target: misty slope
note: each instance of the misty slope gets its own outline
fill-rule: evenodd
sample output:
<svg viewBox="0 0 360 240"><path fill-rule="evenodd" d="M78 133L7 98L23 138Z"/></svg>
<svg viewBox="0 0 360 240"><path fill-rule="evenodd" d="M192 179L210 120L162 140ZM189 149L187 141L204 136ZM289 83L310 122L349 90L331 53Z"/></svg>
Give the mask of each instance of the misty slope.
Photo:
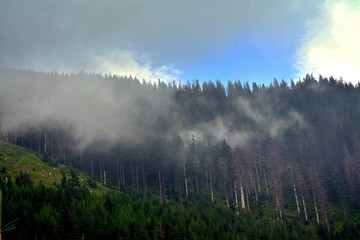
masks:
<svg viewBox="0 0 360 240"><path fill-rule="evenodd" d="M167 84L160 82L156 85L141 83L137 79L106 75L87 74L65 75L16 70L2 70L0 84L0 112L1 136L5 140L36 151L77 167L108 186L124 190L131 190L143 194L157 194L160 199L170 199L179 202L192 201L200 197L231 210L235 216L238 212L249 211L254 214L262 209L263 200L266 199L267 216L280 224L289 221L302 222L317 229L319 236L339 238L353 234L352 229L360 224L354 220L359 213L360 153L360 88L332 78L306 76L303 80L289 84L275 80L269 87L239 82L228 82L226 87L220 82L212 82L180 84Z"/></svg>

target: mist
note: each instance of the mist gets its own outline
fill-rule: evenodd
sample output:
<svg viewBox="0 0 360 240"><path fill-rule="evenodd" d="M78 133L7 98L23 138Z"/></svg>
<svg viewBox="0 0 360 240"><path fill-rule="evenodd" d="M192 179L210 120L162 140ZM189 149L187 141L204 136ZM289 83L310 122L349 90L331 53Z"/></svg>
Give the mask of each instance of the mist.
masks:
<svg viewBox="0 0 360 240"><path fill-rule="evenodd" d="M73 136L79 147L85 147L97 140L103 140L114 142L121 140L140 142L155 125L158 119L165 116L167 110L172 103L172 92L155 91L152 87L140 87L140 82L123 78L105 78L99 75L91 75L83 74L62 76L57 74L47 74L28 71L1 71L0 90L1 126L3 131L12 131L19 129L47 128L56 126L70 129Z"/></svg>
<svg viewBox="0 0 360 240"><path fill-rule="evenodd" d="M160 82L156 85L140 81L131 77L121 77L114 75L88 74L82 73L66 75L62 74L17 70L2 70L0 84L0 106L1 128L2 132L14 132L25 133L30 131L53 130L60 130L66 132L72 137L77 148L83 149L95 144L111 146L120 142L126 142L132 144L145 142L152 136L160 136L168 140L175 135L180 137L186 144L190 144L193 135L198 144L214 143L226 140L231 147L244 146L251 140L268 136L272 138L280 138L287 129L306 126L305 121L301 114L293 109L280 111L274 107L283 105L279 99L263 94L251 99L240 95L229 103L233 109L224 114L220 114L213 104L202 97L198 100L212 112L213 118L201 114L198 121L189 124L189 120L194 117L188 107L196 109L198 103L194 102L190 106L182 108L183 101L192 100L188 97L176 99L176 94L182 91L182 86L170 85Z"/></svg>
<svg viewBox="0 0 360 240"><path fill-rule="evenodd" d="M269 102L267 98L260 97L256 102L253 98L253 102L243 97L238 97L235 102L235 114L232 114L224 116L218 116L213 120L206 122L202 122L188 129L179 130L180 136L184 139L191 139L193 135L197 142L203 143L214 142L218 142L225 140L233 149L237 146L244 147L252 140L267 137L267 136L276 139L281 138L286 130L294 128L306 128L306 123L303 116L292 108L282 113L281 116L277 116L276 111ZM237 127L239 118L248 119L241 124L240 123L241 128Z"/></svg>

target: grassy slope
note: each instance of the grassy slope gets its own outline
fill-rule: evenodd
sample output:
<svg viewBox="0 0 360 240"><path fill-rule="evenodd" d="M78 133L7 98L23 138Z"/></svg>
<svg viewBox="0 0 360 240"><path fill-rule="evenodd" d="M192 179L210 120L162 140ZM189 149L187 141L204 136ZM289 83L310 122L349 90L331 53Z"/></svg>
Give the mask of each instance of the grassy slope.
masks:
<svg viewBox="0 0 360 240"><path fill-rule="evenodd" d="M47 187L53 186L61 184L62 172L64 172L68 177L70 174L71 168L65 165L59 164L55 167L48 164L42 161L43 156L33 151L23 148L14 145L4 141L0 140L0 175L3 179L6 176L10 176L13 182L16 178L21 172L30 174L31 179L35 185L41 182ZM79 172L80 180L83 185L88 187L87 179L90 177L84 173ZM107 188L98 184L98 190L91 189L97 192L107 191ZM6 170L6 174L2 171L5 166ZM75 171L79 171L73 169Z"/></svg>

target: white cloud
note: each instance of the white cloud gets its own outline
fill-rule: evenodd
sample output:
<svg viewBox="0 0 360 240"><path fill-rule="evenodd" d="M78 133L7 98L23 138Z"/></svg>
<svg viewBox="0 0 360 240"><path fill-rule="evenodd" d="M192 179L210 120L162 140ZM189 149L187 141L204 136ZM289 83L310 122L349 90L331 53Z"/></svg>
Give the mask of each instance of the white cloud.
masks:
<svg viewBox="0 0 360 240"><path fill-rule="evenodd" d="M353 0L348 1L334 0L327 0L320 5L318 17L308 22L307 32L297 53L297 60L296 67L298 71L297 75L302 77L305 73L321 74L325 76L333 76L337 78L341 77L347 82L351 82L355 84L360 80L360 7L359 1Z"/></svg>
<svg viewBox="0 0 360 240"><path fill-rule="evenodd" d="M126 50L118 50L111 52L105 54L105 55L96 57L94 64L88 71L102 72L116 74L122 76L130 76L137 77L141 82L144 78L148 82L155 82L159 79L166 82L170 82L174 80L178 80L182 72L176 68L171 64L167 64L159 66L153 66L153 65L146 55L135 53L137 52Z"/></svg>

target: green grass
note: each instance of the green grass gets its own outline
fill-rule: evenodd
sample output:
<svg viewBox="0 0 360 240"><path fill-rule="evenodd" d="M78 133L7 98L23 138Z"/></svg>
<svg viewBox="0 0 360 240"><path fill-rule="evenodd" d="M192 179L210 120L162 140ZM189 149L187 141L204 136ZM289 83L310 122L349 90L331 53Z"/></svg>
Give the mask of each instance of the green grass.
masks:
<svg viewBox="0 0 360 240"><path fill-rule="evenodd" d="M77 172L82 185L90 188L87 181L90 177L86 174L75 169L69 167L62 164L57 164L57 166L52 166L48 163L46 163L42 160L43 156L34 151L23 148L17 146L4 141L0 140L0 174L1 178L10 177L13 182L15 182L16 177L22 173L26 173L30 175L32 182L36 185L40 184L40 182L47 187L59 185L61 184L62 174L63 172L68 177L70 177L70 171L72 170ZM101 184L102 183L97 182L97 189L91 189L92 192L99 193L105 192L109 189Z"/></svg>
<svg viewBox="0 0 360 240"><path fill-rule="evenodd" d="M62 177L61 173L61 169L66 169L66 166L59 165L55 167L45 164L42 160L42 156L34 152L8 143L0 140L0 167L1 175L5 175L10 176L13 181L15 181L15 177L22 173L28 173L31 177L31 178L35 185L40 183L40 181L46 186L55 185L60 183ZM6 169L6 172L3 171Z"/></svg>

